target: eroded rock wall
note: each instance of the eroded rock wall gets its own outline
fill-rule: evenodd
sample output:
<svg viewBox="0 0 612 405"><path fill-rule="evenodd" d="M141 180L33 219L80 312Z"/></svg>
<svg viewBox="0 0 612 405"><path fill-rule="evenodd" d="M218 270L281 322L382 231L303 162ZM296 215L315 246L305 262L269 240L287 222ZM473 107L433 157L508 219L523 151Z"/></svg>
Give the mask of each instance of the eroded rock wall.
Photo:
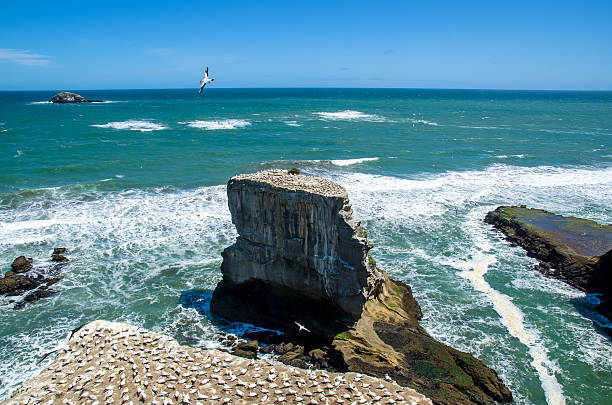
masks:
<svg viewBox="0 0 612 405"><path fill-rule="evenodd" d="M352 217L352 211L345 188L326 180L302 175L290 175L285 171L275 170L234 177L228 183L228 204L239 236L233 245L224 250L222 269L224 282L236 285L255 280L292 290L312 299L327 301L336 305L345 312L358 317L366 298L380 283L382 279L374 264L368 261L368 246L365 237L360 237L360 223Z"/></svg>

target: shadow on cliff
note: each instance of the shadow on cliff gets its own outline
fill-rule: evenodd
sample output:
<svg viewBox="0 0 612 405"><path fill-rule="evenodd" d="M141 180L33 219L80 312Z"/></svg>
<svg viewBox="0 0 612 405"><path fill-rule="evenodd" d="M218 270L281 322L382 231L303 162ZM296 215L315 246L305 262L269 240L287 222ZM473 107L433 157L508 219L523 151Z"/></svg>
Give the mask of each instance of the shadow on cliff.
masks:
<svg viewBox="0 0 612 405"><path fill-rule="evenodd" d="M572 304L581 315L588 319L593 323L595 330L610 341L612 342L612 321L607 318L597 311L601 310L597 306L604 305L599 302L599 294L586 294L585 297L571 299Z"/></svg>
<svg viewBox="0 0 612 405"><path fill-rule="evenodd" d="M229 321L212 313L210 307L213 294L213 290L206 290L192 289L183 291L179 299L179 304L185 308L190 308L194 309L200 314L204 316L216 327L224 333L233 334L240 336L247 334L266 332L272 335L277 335L283 332L263 328L247 323Z"/></svg>

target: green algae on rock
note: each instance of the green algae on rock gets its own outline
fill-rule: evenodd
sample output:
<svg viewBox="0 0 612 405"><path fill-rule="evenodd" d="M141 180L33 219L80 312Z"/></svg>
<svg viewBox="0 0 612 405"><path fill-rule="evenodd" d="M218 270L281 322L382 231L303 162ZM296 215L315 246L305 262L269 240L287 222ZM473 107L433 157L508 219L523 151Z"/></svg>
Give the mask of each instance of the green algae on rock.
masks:
<svg viewBox="0 0 612 405"><path fill-rule="evenodd" d="M585 292L602 294L601 303L597 308L602 314L612 319L612 225L603 225L587 219L561 216L544 210L529 208L522 206L501 206L486 215L485 221L504 233L508 240L524 248L528 255L542 261L535 267L543 274L557 278Z"/></svg>

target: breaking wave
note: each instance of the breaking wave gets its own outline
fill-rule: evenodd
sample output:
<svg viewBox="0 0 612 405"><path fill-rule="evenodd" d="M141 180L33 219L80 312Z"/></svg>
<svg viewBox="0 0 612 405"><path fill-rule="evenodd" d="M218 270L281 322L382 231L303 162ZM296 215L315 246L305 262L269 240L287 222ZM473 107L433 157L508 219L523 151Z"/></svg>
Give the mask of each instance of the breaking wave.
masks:
<svg viewBox="0 0 612 405"><path fill-rule="evenodd" d="M161 124L160 124L146 120L129 120L127 121L123 121L111 122L104 124L94 124L90 126L94 127L105 128L109 128L119 130L128 130L146 132L167 129L167 127Z"/></svg>
<svg viewBox="0 0 612 405"><path fill-rule="evenodd" d="M345 111L333 112L315 112L312 114L318 115L321 119L330 120L359 120L375 122L380 122L385 121L385 118L379 115L371 114L367 114L362 112L351 110L343 110Z"/></svg>
<svg viewBox="0 0 612 405"><path fill-rule="evenodd" d="M178 123L183 124L193 128L209 130L227 130L232 129L243 128L251 125L250 121L239 119L228 119L224 120L198 120L183 122Z"/></svg>
<svg viewBox="0 0 612 405"><path fill-rule="evenodd" d="M362 163L368 161L375 161L379 159L378 157L373 157L371 158L360 158L352 159L334 160L330 160L331 163L337 166L347 166Z"/></svg>
<svg viewBox="0 0 612 405"><path fill-rule="evenodd" d="M408 118L407 121L412 123L415 124L421 124L433 126L439 126L440 124L435 122L422 119L418 119Z"/></svg>

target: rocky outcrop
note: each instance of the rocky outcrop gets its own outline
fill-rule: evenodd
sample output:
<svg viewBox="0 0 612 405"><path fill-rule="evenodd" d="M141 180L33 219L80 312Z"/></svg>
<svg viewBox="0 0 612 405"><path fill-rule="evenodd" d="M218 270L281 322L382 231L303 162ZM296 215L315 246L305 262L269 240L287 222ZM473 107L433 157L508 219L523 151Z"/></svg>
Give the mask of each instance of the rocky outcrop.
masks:
<svg viewBox="0 0 612 405"><path fill-rule="evenodd" d="M51 98L50 102L55 103L85 103L100 102L104 102L101 100L88 100L78 94L65 91L63 91L56 94Z"/></svg>
<svg viewBox="0 0 612 405"><path fill-rule="evenodd" d="M27 272L31 270L33 266L32 264L33 260L32 258L27 258L24 256L19 256L12 262L11 266L14 272L17 273L23 273Z"/></svg>
<svg viewBox="0 0 612 405"><path fill-rule="evenodd" d="M234 177L230 180L227 188L230 212L239 235L235 243L223 251L223 279L221 288L233 288L238 285L255 282L264 286L270 284L277 293L300 294L305 300L314 300L340 309L342 313L356 318L360 315L362 307L368 295L376 290L382 280L381 274L368 258L369 247L365 238L360 236L359 222L353 219L346 190L333 182L302 175L289 175L286 171L278 170Z"/></svg>
<svg viewBox="0 0 612 405"><path fill-rule="evenodd" d="M33 259L20 256L11 263L12 270L5 273L5 276L0 278L0 294L9 297L21 297L16 299L12 298L8 298L9 303L15 302L14 308L19 309L28 303L36 301L42 298L46 298L55 293L51 286L61 280L61 271L62 267L69 259L59 253L67 253L67 248L55 248L52 255L52 260L59 263L48 267L38 268L34 268L33 264Z"/></svg>
<svg viewBox="0 0 612 405"><path fill-rule="evenodd" d="M528 255L541 261L535 268L543 274L557 278L585 292L602 294L601 303L597 309L612 320L612 225L602 225L590 220L572 217L566 217L538 209L527 208L523 206L502 206L486 214L485 221L504 233L507 239L525 249Z"/></svg>
<svg viewBox="0 0 612 405"><path fill-rule="evenodd" d="M223 251L222 280L213 293L210 311L227 319L242 321L284 332L280 338L275 334L277 351L282 354L281 361L300 366L305 362L325 364L338 371L354 371L391 379L425 394L438 404L489 404L512 401L512 395L493 371L471 355L456 350L434 340L418 323L421 311L408 286L398 281L390 280L385 272L377 268L370 254L365 231L353 217L346 190L337 184L323 179L275 170L234 177L228 182L228 197L230 210L239 235L235 244Z"/></svg>

